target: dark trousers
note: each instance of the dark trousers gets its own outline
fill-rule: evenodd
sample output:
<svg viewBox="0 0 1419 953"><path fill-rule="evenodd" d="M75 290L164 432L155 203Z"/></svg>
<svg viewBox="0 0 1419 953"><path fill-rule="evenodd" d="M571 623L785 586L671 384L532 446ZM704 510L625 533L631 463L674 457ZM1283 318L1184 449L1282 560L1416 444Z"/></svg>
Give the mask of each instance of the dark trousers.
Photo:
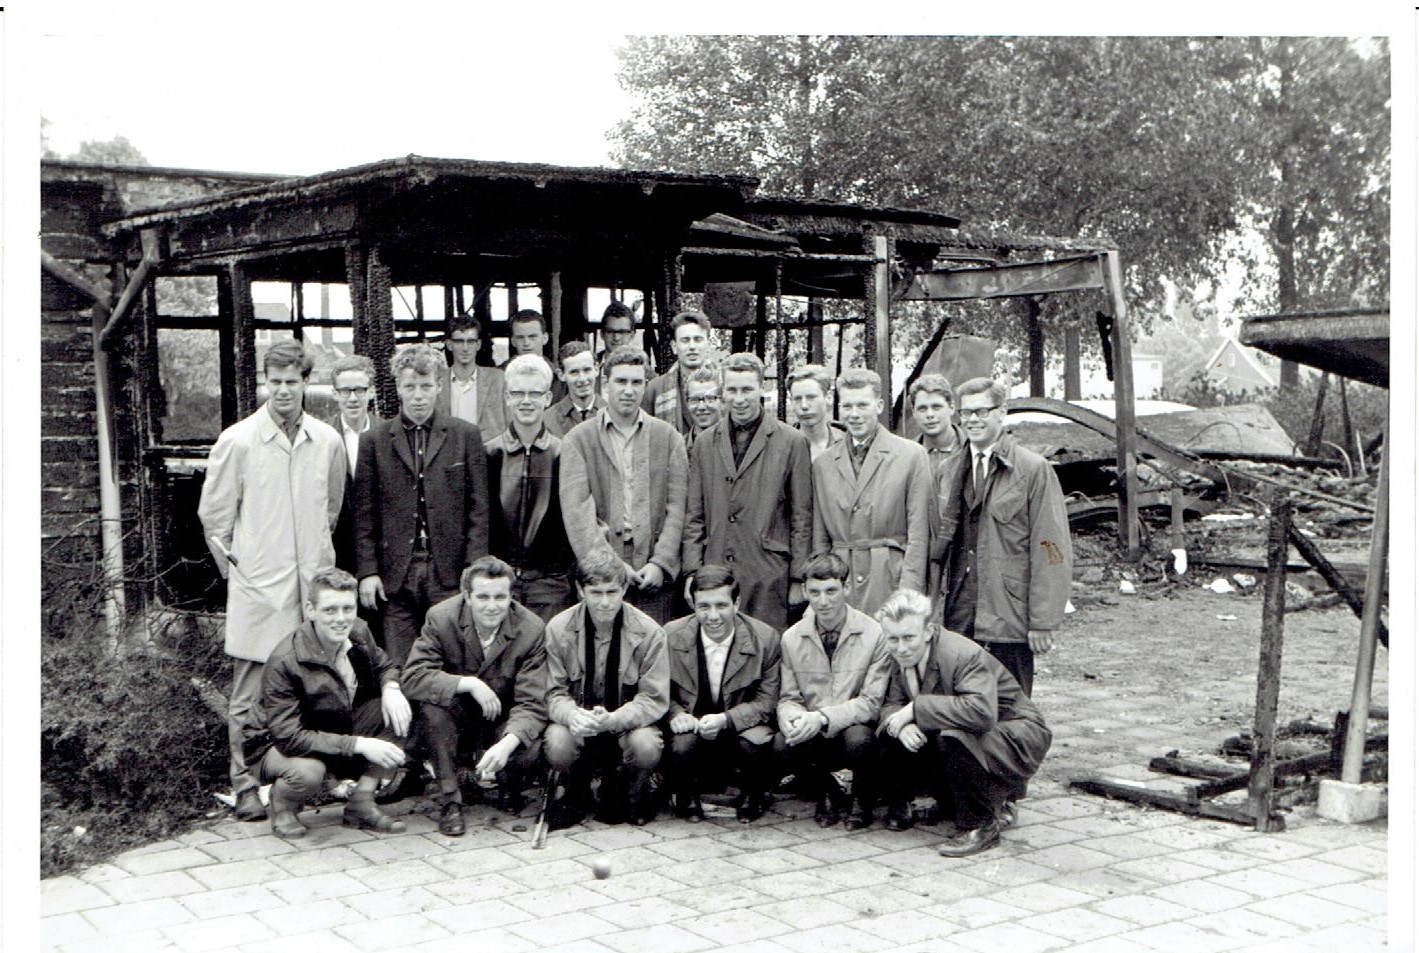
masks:
<svg viewBox="0 0 1419 953"><path fill-rule="evenodd" d="M584 738L575 737L564 725L554 723L549 725L544 735L544 751L549 768L569 776L568 790L579 796L587 792L591 776L597 769L602 772L604 786L610 780L612 789L620 789L628 803L635 803L643 796L647 783L662 757L664 744L660 728L654 725L639 727L620 734L605 734Z"/></svg>
<svg viewBox="0 0 1419 953"><path fill-rule="evenodd" d="M818 735L808 741L790 747L781 731L773 739L773 759L780 769L790 771L806 782L806 789L817 798L825 797L835 790L835 783L829 777L829 772L845 767L853 772L853 795L865 804L873 805L875 794L872 776L877 765L876 740L871 729L864 725L853 725L832 737Z"/></svg>
<svg viewBox="0 0 1419 953"><path fill-rule="evenodd" d="M995 815L995 809L1004 799L1014 781L993 775L982 765L959 738L937 731L928 731L926 744L915 752L908 751L899 740L884 736L881 740L880 774L884 796L889 803L904 803L924 789L935 797L944 818L952 818L962 831L985 826Z"/></svg>
<svg viewBox="0 0 1419 953"><path fill-rule="evenodd" d="M411 560L403 585L395 592L387 592L388 604L385 612L383 648L393 661L402 667L405 663L413 643L421 631L429 607L456 593L458 589L448 590L441 588L428 555L415 555Z"/></svg>
<svg viewBox="0 0 1419 953"><path fill-rule="evenodd" d="M501 738L502 724L489 722L470 694L458 694L452 707L423 702L418 715L423 723L425 742L431 749L439 786L439 802L463 803L458 782L457 763L460 754L480 754ZM540 753L540 739L529 746L520 744L497 777L498 782L513 790L521 790L528 773L535 767Z"/></svg>
<svg viewBox="0 0 1419 953"><path fill-rule="evenodd" d="M624 600L644 612L662 626L675 617L677 594L676 580L667 575L660 588L652 592L647 592L632 585L628 590ZM634 555L634 546L628 539L620 544L618 556L630 566Z"/></svg>
<svg viewBox="0 0 1419 953"><path fill-rule="evenodd" d="M283 794L303 803L318 794L326 774L342 779L357 779L372 769L363 757L317 753L289 758L273 745L266 750L256 768L256 776L259 783L282 782ZM384 722L381 698L372 698L359 705L353 712L352 735L360 737L372 737L402 746L405 742Z"/></svg>
<svg viewBox="0 0 1419 953"><path fill-rule="evenodd" d="M768 771L772 764L772 744L753 744L729 727L725 727L712 741L692 732L673 734L666 730L666 746L662 763L668 787L672 793L684 795L699 794L729 780L734 770L739 768L742 791L751 794L761 794L769 789Z"/></svg>
<svg viewBox="0 0 1419 953"><path fill-rule="evenodd" d="M1034 668L1034 655L1027 642L980 642L981 646L999 661L1020 685L1027 697L1032 695Z"/></svg>
<svg viewBox="0 0 1419 953"><path fill-rule="evenodd" d="M516 577L512 587L512 598L537 615L544 623L560 612L573 604L571 580L568 573L546 573L529 569L516 569Z"/></svg>

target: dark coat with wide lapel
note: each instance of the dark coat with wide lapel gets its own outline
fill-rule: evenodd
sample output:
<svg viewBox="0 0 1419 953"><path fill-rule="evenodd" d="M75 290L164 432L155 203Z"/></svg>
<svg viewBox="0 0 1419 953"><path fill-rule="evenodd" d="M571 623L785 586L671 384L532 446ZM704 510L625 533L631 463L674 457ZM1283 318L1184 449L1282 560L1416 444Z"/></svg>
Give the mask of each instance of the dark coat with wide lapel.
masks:
<svg viewBox="0 0 1419 953"><path fill-rule="evenodd" d="M425 493L432 569L442 589L457 589L462 569L488 551L489 511L486 455L478 427L436 410L430 418L425 471ZM404 583L412 555L417 512L416 467L400 415L388 420L377 420L361 438L355 478L357 577L380 576L387 594L398 590Z"/></svg>
<svg viewBox="0 0 1419 953"><path fill-rule="evenodd" d="M813 525L812 474L808 440L795 429L764 414L737 468L734 463L728 417L710 428L696 440L690 454L685 533L682 548L682 571L688 575L705 563L729 566L740 584L742 612L780 631L788 625L787 599L790 582L803 579L803 566L811 552Z"/></svg>
<svg viewBox="0 0 1419 953"><path fill-rule="evenodd" d="M569 394L551 404L544 414L544 423L550 433L560 438L582 421L579 413L574 406ZM593 419L601 408L605 406L605 402L599 393L593 396L592 413L587 419Z"/></svg>
<svg viewBox="0 0 1419 953"><path fill-rule="evenodd" d="M879 722L879 733L890 716L910 702L914 704L914 723L923 731L935 730L960 739L988 772L1012 780L1024 780L1033 776L1049 749L1053 737L1038 709L999 661L973 640L931 624L934 634L918 695L912 700L904 673L895 660ZM886 738L883 743L900 743Z"/></svg>
<svg viewBox="0 0 1419 953"><path fill-rule="evenodd" d="M540 738L547 722L545 701L547 688L545 628L540 618L515 601L510 604L509 613L485 657L466 601L461 593L438 603L429 610L422 632L412 646L403 671L403 689L409 698L448 707L453 704L461 677L471 675L483 680L498 696L502 709L497 739L508 733L517 737L523 747L530 747Z"/></svg>
<svg viewBox="0 0 1419 953"><path fill-rule="evenodd" d="M731 725L739 735L754 744L762 744L772 739L775 725L774 716L780 685L780 641L777 632L762 621L736 613L732 638L721 682L721 702ZM666 634L670 663L670 690L669 717L684 713L693 714L699 699L699 624L696 616L690 615L667 623Z"/></svg>

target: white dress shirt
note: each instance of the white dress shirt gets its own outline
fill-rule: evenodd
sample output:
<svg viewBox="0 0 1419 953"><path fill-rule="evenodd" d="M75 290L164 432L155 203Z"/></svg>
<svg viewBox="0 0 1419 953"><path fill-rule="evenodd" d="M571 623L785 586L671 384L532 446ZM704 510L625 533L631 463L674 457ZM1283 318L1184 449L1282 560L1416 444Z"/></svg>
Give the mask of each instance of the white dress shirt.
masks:
<svg viewBox="0 0 1419 953"><path fill-rule="evenodd" d="M711 698L717 705L720 701L721 685L727 662L727 657L733 638L733 632L721 642L716 643L701 631L700 638L705 657L707 678L711 691Z"/></svg>

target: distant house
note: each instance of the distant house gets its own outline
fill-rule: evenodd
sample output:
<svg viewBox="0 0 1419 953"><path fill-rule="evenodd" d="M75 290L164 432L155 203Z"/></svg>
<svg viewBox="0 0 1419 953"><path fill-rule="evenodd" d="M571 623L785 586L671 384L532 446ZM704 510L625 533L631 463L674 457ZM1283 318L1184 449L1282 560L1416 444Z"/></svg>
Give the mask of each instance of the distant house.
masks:
<svg viewBox="0 0 1419 953"><path fill-rule="evenodd" d="M1215 385L1219 391L1232 395L1241 395L1275 388L1278 384L1277 374L1261 364L1254 349L1241 345L1236 339L1225 339L1204 366L1205 377Z"/></svg>

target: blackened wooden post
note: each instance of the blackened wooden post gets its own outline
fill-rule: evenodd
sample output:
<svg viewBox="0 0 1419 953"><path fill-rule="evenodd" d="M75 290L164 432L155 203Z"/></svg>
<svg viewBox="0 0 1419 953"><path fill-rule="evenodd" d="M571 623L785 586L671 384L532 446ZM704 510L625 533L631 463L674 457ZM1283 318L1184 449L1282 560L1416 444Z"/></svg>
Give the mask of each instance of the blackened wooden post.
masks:
<svg viewBox="0 0 1419 953"><path fill-rule="evenodd" d="M777 416L781 421L786 419L787 403L787 378L789 370L789 335L784 326L782 308L782 260L775 262L775 298L776 302L775 321L777 325L777 361L776 374Z"/></svg>
<svg viewBox="0 0 1419 953"><path fill-rule="evenodd" d="M809 323L807 349L807 359L809 363L818 364L824 364L823 319L823 309L822 300L817 298L809 298L807 305L807 313L806 318Z"/></svg>
<svg viewBox="0 0 1419 953"><path fill-rule="evenodd" d="M1121 265L1118 251L1107 251L1103 255L1114 320L1111 338L1114 384L1117 460L1119 489L1118 526L1120 540L1130 561L1136 561L1142 556L1139 526L1139 493L1137 473L1137 438L1135 422L1135 403L1130 334Z"/></svg>
<svg viewBox="0 0 1419 953"><path fill-rule="evenodd" d="M219 324L218 329L221 423L223 429L232 425L239 419L238 408L236 329L235 307L230 269L217 274L218 290L218 308Z"/></svg>
<svg viewBox="0 0 1419 953"><path fill-rule="evenodd" d="M895 425L891 412L893 391L892 382L890 315L891 279L890 275L891 243L886 235L874 235L869 238L870 252L873 258L868 285L868 317L864 342L872 341L872 350L864 353L869 368L876 371L881 381L883 408L879 422L890 429Z"/></svg>
<svg viewBox="0 0 1419 953"><path fill-rule="evenodd" d="M1076 401L1081 399L1080 343L1080 332L1076 325L1064 329L1064 399L1068 401Z"/></svg>
<svg viewBox="0 0 1419 953"><path fill-rule="evenodd" d="M1285 602L1286 566L1292 501L1283 489L1272 494L1267 541L1267 574L1264 582L1261 631L1253 737L1254 749L1250 767L1249 808L1255 819L1255 827L1260 833L1273 830L1271 806L1275 774L1275 755L1276 723L1281 674Z"/></svg>
<svg viewBox="0 0 1419 953"><path fill-rule="evenodd" d="M1318 387L1306 444L1304 450L1305 456L1314 457L1319 455L1324 435L1325 424L1324 407L1331 375L1327 372L1322 374Z"/></svg>
<svg viewBox="0 0 1419 953"><path fill-rule="evenodd" d="M1041 307L1039 299L1033 296L1024 297L1026 313L1026 326L1028 346L1028 362L1030 393L1031 397L1045 397L1045 371L1044 336L1041 318Z"/></svg>
<svg viewBox="0 0 1419 953"><path fill-rule="evenodd" d="M1170 491L1170 548L1174 550L1183 549L1185 545L1183 490L1179 487L1173 487Z"/></svg>
<svg viewBox="0 0 1419 953"><path fill-rule="evenodd" d="M370 351L369 320L366 308L366 280L367 258L364 248L354 243L345 247L346 280L352 308L352 322L353 346L356 353L373 357ZM376 361L376 376L380 370L378 361Z"/></svg>
<svg viewBox="0 0 1419 953"><path fill-rule="evenodd" d="M453 287L445 284L443 288L444 294L444 307L445 333L447 330L447 325L450 318L459 313L456 302L456 296Z"/></svg>
<svg viewBox="0 0 1419 953"><path fill-rule="evenodd" d="M227 270L232 303L233 327L235 353L236 417L242 419L256 410L256 403L257 380L254 321L254 308L251 292L251 282L242 262L233 262Z"/></svg>
<svg viewBox="0 0 1419 953"><path fill-rule="evenodd" d="M766 353L766 344L768 333L768 296L760 295L757 300L756 320L753 345L756 356L763 360ZM775 284L775 295L779 293L779 279L776 271Z"/></svg>
<svg viewBox="0 0 1419 953"><path fill-rule="evenodd" d="M366 277L365 308L369 338L369 355L376 365L376 408L383 417L392 417L398 411L398 396L395 382L390 367L395 348L391 271L381 260L380 249L376 246L368 249Z"/></svg>

